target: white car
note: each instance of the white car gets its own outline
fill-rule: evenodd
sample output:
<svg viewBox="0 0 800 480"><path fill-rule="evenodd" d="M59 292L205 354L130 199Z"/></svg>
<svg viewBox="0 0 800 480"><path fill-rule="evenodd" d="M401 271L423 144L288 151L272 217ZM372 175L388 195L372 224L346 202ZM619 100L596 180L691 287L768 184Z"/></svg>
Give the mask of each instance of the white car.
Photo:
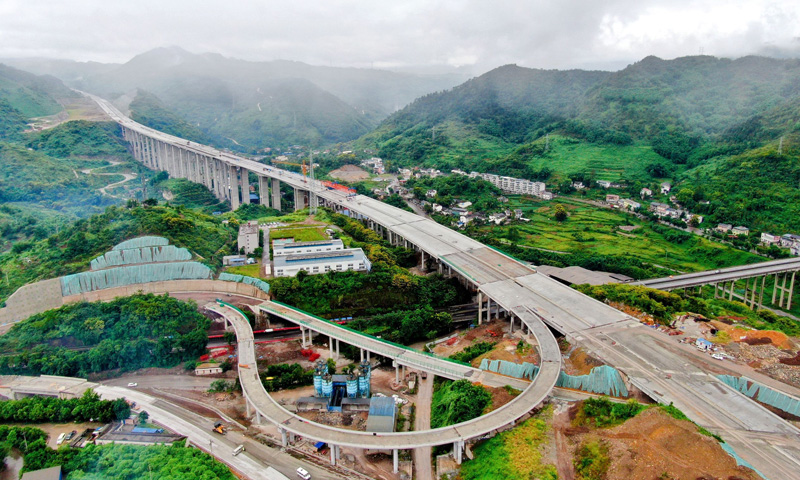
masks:
<svg viewBox="0 0 800 480"><path fill-rule="evenodd" d="M300 467L298 468L297 468L296 472L301 479L305 480L309 480L311 479L311 475L304 469Z"/></svg>
<svg viewBox="0 0 800 480"><path fill-rule="evenodd" d="M725 356L721 354L712 354L712 358L719 360L724 360L725 358Z"/></svg>
<svg viewBox="0 0 800 480"><path fill-rule="evenodd" d="M126 385L129 387L137 387L139 383L131 382Z"/></svg>

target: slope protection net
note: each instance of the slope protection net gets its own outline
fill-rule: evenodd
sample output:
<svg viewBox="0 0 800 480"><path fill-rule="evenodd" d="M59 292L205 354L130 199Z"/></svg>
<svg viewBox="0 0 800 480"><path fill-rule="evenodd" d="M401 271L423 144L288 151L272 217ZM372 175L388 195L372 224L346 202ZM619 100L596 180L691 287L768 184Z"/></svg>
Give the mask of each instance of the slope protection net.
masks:
<svg viewBox="0 0 800 480"><path fill-rule="evenodd" d="M126 249L115 249L104 254L92 260L90 264L91 270L99 270L112 267L139 264L162 262L167 262L186 261L191 260L192 255L187 249L178 247L171 245L164 245L162 246L150 246Z"/></svg>
<svg viewBox="0 0 800 480"><path fill-rule="evenodd" d="M574 389L617 397L628 397L628 391L618 370L612 367L604 365L593 368L588 375L571 375L561 372L556 383L557 387ZM533 381L539 370L537 365L525 362L521 364L500 360L482 359L479 369L517 378L525 378Z"/></svg>
<svg viewBox="0 0 800 480"><path fill-rule="evenodd" d="M205 279L211 279L213 274L210 268L198 262L179 262L175 263L164 263L123 266L104 270L84 272L61 277L62 296L68 296L98 290L142 283L176 280Z"/></svg>
<svg viewBox="0 0 800 480"><path fill-rule="evenodd" d="M112 250L122 250L146 247L163 246L170 244L166 238L157 236L143 236L121 242L112 248Z"/></svg>
<svg viewBox="0 0 800 480"><path fill-rule="evenodd" d="M760 402L796 416L800 416L800 399L795 398L743 377L739 377L728 375L718 375L718 378L724 383L751 398Z"/></svg>
<svg viewBox="0 0 800 480"><path fill-rule="evenodd" d="M262 280L252 277L236 274L225 273L221 273L218 278L220 280L247 284L252 285L266 293L270 293L269 292L270 285L266 282Z"/></svg>

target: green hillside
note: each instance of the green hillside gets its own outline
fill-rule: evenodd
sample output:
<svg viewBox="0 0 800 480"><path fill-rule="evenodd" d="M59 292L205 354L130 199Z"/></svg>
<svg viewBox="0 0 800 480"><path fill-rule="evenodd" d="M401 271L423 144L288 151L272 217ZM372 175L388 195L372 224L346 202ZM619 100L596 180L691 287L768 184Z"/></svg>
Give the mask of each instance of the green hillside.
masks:
<svg viewBox="0 0 800 480"><path fill-rule="evenodd" d="M133 101L129 105L132 119L142 124L165 133L173 135L200 143L208 143L209 140L205 134L169 109L153 94L143 90L139 90Z"/></svg>
<svg viewBox="0 0 800 480"><path fill-rule="evenodd" d="M60 80L49 76L38 76L0 64L0 100L4 100L26 117L30 118L56 114L63 109L59 103L57 99L79 95L63 85Z"/></svg>

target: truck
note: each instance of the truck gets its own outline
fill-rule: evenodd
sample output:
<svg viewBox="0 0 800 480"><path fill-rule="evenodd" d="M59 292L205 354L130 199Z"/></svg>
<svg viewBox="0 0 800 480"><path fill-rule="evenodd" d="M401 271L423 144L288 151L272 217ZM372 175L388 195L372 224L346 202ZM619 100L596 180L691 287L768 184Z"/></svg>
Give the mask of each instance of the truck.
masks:
<svg viewBox="0 0 800 480"><path fill-rule="evenodd" d="M213 427L212 431L217 433L221 435L225 435L226 434L226 430L225 425L221 422L216 422Z"/></svg>

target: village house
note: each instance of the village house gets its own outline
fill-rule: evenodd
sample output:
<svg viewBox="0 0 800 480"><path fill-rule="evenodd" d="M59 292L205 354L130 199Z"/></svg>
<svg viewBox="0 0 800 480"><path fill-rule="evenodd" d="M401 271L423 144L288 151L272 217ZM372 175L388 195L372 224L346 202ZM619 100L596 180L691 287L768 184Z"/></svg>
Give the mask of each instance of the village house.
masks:
<svg viewBox="0 0 800 480"><path fill-rule="evenodd" d="M540 194L540 198L544 200L552 200L555 196L556 195L552 192L548 191L544 191Z"/></svg>
<svg viewBox="0 0 800 480"><path fill-rule="evenodd" d="M642 198L651 197L653 194L652 190L648 188L642 188L640 192L641 199Z"/></svg>
<svg viewBox="0 0 800 480"><path fill-rule="evenodd" d="M760 238L760 242L765 245L776 245L781 243L781 237L766 232L762 232Z"/></svg>
<svg viewBox="0 0 800 480"><path fill-rule="evenodd" d="M433 189L429 189L426 193L426 197L431 198L431 197L435 197L437 194L437 190Z"/></svg>
<svg viewBox="0 0 800 480"><path fill-rule="evenodd" d="M607 194L605 198L605 202L611 204L617 204L620 200L620 199L619 195L611 194Z"/></svg>
<svg viewBox="0 0 800 480"><path fill-rule="evenodd" d="M571 186L577 190L581 190L586 188L583 182L573 182Z"/></svg>
<svg viewBox="0 0 800 480"><path fill-rule="evenodd" d="M790 234L783 234L780 239L780 245L786 248L790 248L794 246L800 245L800 235Z"/></svg>
<svg viewBox="0 0 800 480"><path fill-rule="evenodd" d="M666 194L670 193L671 189L671 184L667 182L665 182L660 185L660 189L662 194Z"/></svg>
<svg viewBox="0 0 800 480"><path fill-rule="evenodd" d="M640 208L641 204L640 203L630 199L623 199L619 202L623 207L624 208L631 210L635 210Z"/></svg>
<svg viewBox="0 0 800 480"><path fill-rule="evenodd" d="M597 183L597 185L603 188L607 189L611 187L612 185L611 181L599 180L595 182Z"/></svg>
<svg viewBox="0 0 800 480"><path fill-rule="evenodd" d="M731 233L737 236L746 235L744 236L749 235L749 228L742 226L736 226L731 229Z"/></svg>
<svg viewBox="0 0 800 480"><path fill-rule="evenodd" d="M730 224L721 223L717 225L716 230L717 231L722 233L726 233L730 232L733 227L731 224Z"/></svg>

